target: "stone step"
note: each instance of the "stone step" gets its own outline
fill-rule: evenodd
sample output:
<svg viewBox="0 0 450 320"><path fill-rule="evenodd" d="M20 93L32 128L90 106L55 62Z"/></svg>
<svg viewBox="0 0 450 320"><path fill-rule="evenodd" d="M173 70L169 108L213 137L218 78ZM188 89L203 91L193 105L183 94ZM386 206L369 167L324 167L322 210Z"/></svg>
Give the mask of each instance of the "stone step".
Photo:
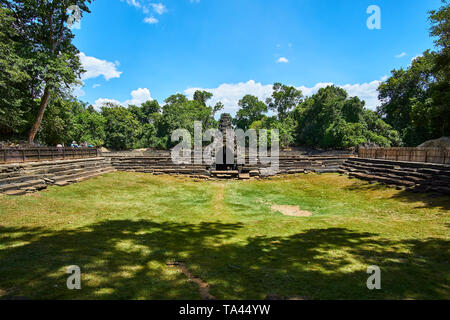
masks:
<svg viewBox="0 0 450 320"><path fill-rule="evenodd" d="M33 180L25 182L19 183L10 184L6 185L0 186L0 192L4 192L12 190L17 190L29 187L32 187L41 184L45 184L44 180L38 179L40 180Z"/></svg>
<svg viewBox="0 0 450 320"><path fill-rule="evenodd" d="M420 169L427 168L437 170L445 171L449 172L450 170L450 165L439 164L433 163L413 162L401 161L386 160L380 159L356 158L352 158L354 159L350 159L347 161L352 161L356 159L357 159L358 162L366 162L372 165L373 164L384 164L389 165L400 166L403 168L422 168Z"/></svg>
<svg viewBox="0 0 450 320"><path fill-rule="evenodd" d="M368 174L353 172L348 174L350 175L348 176L364 180L381 182L387 184L401 185L402 186L410 187L415 185L415 183L410 181L400 180L393 178L378 176Z"/></svg>
<svg viewBox="0 0 450 320"><path fill-rule="evenodd" d="M9 178L4 179L0 180L0 186L1 186L9 184L19 183L29 181L42 179L42 176L36 175L20 175L20 176Z"/></svg>
<svg viewBox="0 0 450 320"><path fill-rule="evenodd" d="M337 173L339 171L339 167L329 167L327 168L313 169L314 172L319 173Z"/></svg>
<svg viewBox="0 0 450 320"><path fill-rule="evenodd" d="M235 170L229 170L221 171L215 170L217 171L211 171L211 174L214 175L222 174L233 175L238 175L239 173L239 171Z"/></svg>
<svg viewBox="0 0 450 320"><path fill-rule="evenodd" d="M109 173L114 172L116 172L116 169L111 167L107 167L100 170L91 171L87 171L82 174L67 176L63 177L67 180L61 179L54 183L56 184L54 185L61 186L65 186L72 183L76 183L87 180L90 178Z"/></svg>
<svg viewBox="0 0 450 320"><path fill-rule="evenodd" d="M4 192L5 195L12 196L18 196L27 194L27 191L23 190L19 190L21 189L17 190L12 190Z"/></svg>
<svg viewBox="0 0 450 320"><path fill-rule="evenodd" d="M21 188L21 190L25 190L27 192L32 192L41 191L47 189L48 185L44 183L36 185L33 185L35 186Z"/></svg>
<svg viewBox="0 0 450 320"><path fill-rule="evenodd" d="M68 171L87 168L91 168L104 166L104 163L100 162L96 163L78 164L71 165L53 166L46 167L42 167L32 170L26 170L31 174L46 174L50 173L59 174L63 172Z"/></svg>
<svg viewBox="0 0 450 320"><path fill-rule="evenodd" d="M5 179L10 178L17 177L22 175L26 172L24 171L15 171L11 172L8 172L0 173L0 181Z"/></svg>
<svg viewBox="0 0 450 320"><path fill-rule="evenodd" d="M354 172L376 173L383 174L394 174L401 177L412 177L420 179L428 179L433 177L433 175L419 172L416 171L416 169L407 169L403 168L397 169L387 169L383 168L371 167L367 165L362 166L356 165L351 165L345 164L343 167L348 170Z"/></svg>
<svg viewBox="0 0 450 320"><path fill-rule="evenodd" d="M55 178L55 182L66 181L70 181L68 182L75 180L80 177L87 176L85 175L93 174L98 172L102 172L102 168L98 168L100 169L92 170L84 170L74 174L72 174L61 176L56 176Z"/></svg>

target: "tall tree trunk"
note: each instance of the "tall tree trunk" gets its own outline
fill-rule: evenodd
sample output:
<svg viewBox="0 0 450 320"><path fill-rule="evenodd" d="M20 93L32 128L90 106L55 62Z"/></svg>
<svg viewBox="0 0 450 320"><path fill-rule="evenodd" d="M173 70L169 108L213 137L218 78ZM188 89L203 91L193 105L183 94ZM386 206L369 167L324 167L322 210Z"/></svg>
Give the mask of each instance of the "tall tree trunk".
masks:
<svg viewBox="0 0 450 320"><path fill-rule="evenodd" d="M32 128L30 129L28 137L28 143L31 144L33 143L36 135L39 129L49 100L50 94L50 88L48 84L46 84L43 95L41 98L40 107L37 115L36 120Z"/></svg>

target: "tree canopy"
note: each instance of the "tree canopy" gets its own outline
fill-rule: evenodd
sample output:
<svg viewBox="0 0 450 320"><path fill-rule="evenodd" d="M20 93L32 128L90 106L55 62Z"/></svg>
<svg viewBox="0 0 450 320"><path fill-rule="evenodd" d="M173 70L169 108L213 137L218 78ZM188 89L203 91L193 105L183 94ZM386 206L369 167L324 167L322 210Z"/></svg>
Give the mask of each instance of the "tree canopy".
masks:
<svg viewBox="0 0 450 320"><path fill-rule="evenodd" d="M377 112L394 128L400 132L402 139L407 146L416 146L427 140L450 135L450 57L449 44L450 22L450 10L448 1L444 0L440 9L431 11L430 16L431 28L430 35L434 37L438 51L426 50L422 56L415 58L408 68L391 71L391 77L381 84L378 90L380 99L382 103Z"/></svg>

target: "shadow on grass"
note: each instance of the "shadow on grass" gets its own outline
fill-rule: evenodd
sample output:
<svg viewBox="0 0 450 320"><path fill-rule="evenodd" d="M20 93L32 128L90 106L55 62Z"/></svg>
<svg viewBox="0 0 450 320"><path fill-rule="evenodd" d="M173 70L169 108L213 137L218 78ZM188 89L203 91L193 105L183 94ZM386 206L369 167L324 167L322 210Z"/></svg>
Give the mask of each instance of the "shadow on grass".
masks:
<svg viewBox="0 0 450 320"><path fill-rule="evenodd" d="M400 192L393 197L394 199L398 199L402 201L412 202L413 203L419 201L423 202L425 206L420 206L416 208L439 208L445 210L450 210L450 196L441 195L434 193L420 193L408 191L405 190Z"/></svg>
<svg viewBox="0 0 450 320"><path fill-rule="evenodd" d="M439 208L445 210L450 210L450 196L441 195L434 193L424 193L401 190L391 198L394 199L414 203L419 201L424 203L424 206L420 206L416 208ZM367 182L362 184L360 183L355 183L348 186L343 189L350 191L366 191L366 192L383 190L387 188L393 188L379 183L369 183ZM361 181L360 179L355 181Z"/></svg>
<svg viewBox="0 0 450 320"><path fill-rule="evenodd" d="M284 296L300 296L312 299L449 298L448 275L449 241L439 239L392 241L378 238L376 234L355 232L344 228L314 229L286 237L248 237L245 241L233 239L244 226L240 224L212 223L191 224L185 223L120 220L97 223L82 229L53 232L36 229L0 228L0 288L3 292L3 300L19 296L38 299L201 299L198 288L181 273L165 264L172 261L182 261L194 275L209 283L211 294L220 299L264 299L269 293ZM82 290L67 290L65 268L70 265L80 265L83 275ZM382 291L369 291L366 287L368 265L379 265L382 271Z"/></svg>

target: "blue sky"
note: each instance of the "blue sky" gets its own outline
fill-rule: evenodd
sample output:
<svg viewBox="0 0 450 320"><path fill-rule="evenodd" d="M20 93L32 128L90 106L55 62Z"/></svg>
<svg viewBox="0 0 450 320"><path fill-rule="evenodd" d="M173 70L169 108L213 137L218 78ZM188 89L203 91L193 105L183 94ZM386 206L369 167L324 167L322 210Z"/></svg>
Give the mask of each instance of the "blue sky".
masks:
<svg viewBox="0 0 450 320"><path fill-rule="evenodd" d="M210 0L95 0L91 7L91 13L84 16L79 29L74 29L76 45L82 53L82 61L88 71L83 77L84 87L78 91L81 100L100 106L102 102L111 101L122 104L139 103L150 98L161 102L170 95L176 93L192 94L197 88L206 89L214 93L216 98L210 104L220 101L225 103L227 112L235 113L238 99L247 94L253 94L263 99L271 94L271 84L278 82L299 87L307 96L330 83L342 86L352 95L357 95L366 101L368 107L373 108L377 105L376 86L394 68L407 67L413 58L432 46L426 12L440 6L440 0ZM365 10L371 5L377 5L381 10L381 29L368 30L366 23L370 15Z"/></svg>

